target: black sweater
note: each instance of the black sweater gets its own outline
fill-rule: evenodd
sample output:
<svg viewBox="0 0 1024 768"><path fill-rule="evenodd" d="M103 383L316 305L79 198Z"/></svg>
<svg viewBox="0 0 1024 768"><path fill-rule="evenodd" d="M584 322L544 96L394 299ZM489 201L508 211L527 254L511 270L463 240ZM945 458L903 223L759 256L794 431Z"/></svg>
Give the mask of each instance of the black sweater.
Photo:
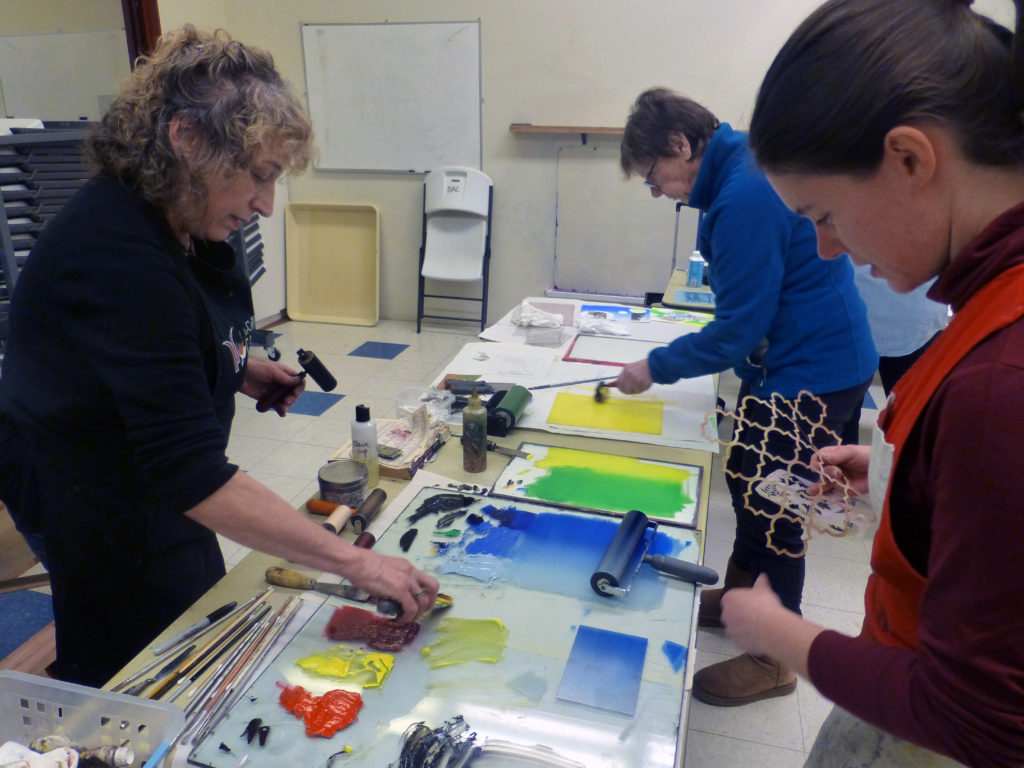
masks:
<svg viewBox="0 0 1024 768"><path fill-rule="evenodd" d="M213 534L181 514L219 489L237 471L225 454L235 395L243 379L253 315L251 295L243 266L226 243L197 243L196 256L187 258L162 213L107 177L89 181L45 227L20 276L12 302L11 327L0 383L0 406L6 435L0 454L9 476L12 461L24 467L19 483L0 490L21 529L43 530L53 585L58 637L58 670L67 678L98 684L97 676L113 672L224 573ZM132 639L94 673L75 671L96 667L94 656L109 649L109 636L100 645L83 643L83 620L125 633L124 617L130 617Z"/></svg>

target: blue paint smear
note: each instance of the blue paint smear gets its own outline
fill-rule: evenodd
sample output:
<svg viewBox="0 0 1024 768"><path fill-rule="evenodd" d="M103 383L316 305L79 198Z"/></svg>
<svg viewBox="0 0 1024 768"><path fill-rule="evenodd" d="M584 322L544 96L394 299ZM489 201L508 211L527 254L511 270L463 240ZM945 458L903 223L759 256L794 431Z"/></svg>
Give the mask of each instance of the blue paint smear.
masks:
<svg viewBox="0 0 1024 768"><path fill-rule="evenodd" d="M678 673L686 662L688 655L688 650L686 647L671 641L666 640L663 644L661 649L664 654L671 664L674 671Z"/></svg>
<svg viewBox="0 0 1024 768"><path fill-rule="evenodd" d="M485 582L490 582L506 576L510 563L508 559L500 558L487 554L468 555L463 552L456 552L448 556L437 566L436 571L442 574L456 574L465 576Z"/></svg>
<svg viewBox="0 0 1024 768"><path fill-rule="evenodd" d="M464 540L451 545L446 552L439 553L438 573L458 573L485 581L503 579L524 588L570 596L590 603L615 602L617 607L629 610L648 610L660 606L664 598L666 578L647 565L640 565L627 598L615 598L598 595L590 586L590 579L619 526L618 519L558 512L530 512L511 506L499 509L490 504L479 511L499 525L477 526L468 530ZM680 542L656 530L648 553L676 556L683 547Z"/></svg>
<svg viewBox="0 0 1024 768"><path fill-rule="evenodd" d="M506 558L511 557L521 537L521 532L506 527L496 527L488 531L482 536L468 543L464 551L469 554L489 554L497 557Z"/></svg>

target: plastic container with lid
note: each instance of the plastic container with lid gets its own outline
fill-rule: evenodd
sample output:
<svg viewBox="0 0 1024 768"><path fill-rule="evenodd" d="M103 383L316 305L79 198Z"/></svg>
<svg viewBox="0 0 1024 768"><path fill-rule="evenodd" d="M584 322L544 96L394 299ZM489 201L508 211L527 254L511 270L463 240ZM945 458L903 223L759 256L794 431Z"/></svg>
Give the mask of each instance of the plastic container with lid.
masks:
<svg viewBox="0 0 1024 768"><path fill-rule="evenodd" d="M406 418L416 411L420 406L426 406L430 425L446 422L450 415L455 396L449 392L432 388L414 387L409 387L399 391L394 396L398 418Z"/></svg>

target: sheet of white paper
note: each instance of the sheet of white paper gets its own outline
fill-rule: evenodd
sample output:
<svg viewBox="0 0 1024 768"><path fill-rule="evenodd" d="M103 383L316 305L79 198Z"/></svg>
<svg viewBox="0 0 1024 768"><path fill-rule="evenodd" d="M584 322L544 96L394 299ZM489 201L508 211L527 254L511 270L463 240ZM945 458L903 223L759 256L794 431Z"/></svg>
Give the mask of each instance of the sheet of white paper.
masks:
<svg viewBox="0 0 1024 768"><path fill-rule="evenodd" d="M526 386L546 381L549 369L560 356L557 349L542 347L533 347L521 344L505 343L472 342L463 346L439 377L434 381L435 386L448 374L478 375L486 381L522 384Z"/></svg>
<svg viewBox="0 0 1024 768"><path fill-rule="evenodd" d="M628 338L644 341L653 341L666 344L683 334L700 331L699 327L662 322L636 322L622 321L631 330ZM527 344L526 329L513 325L512 318L516 311L515 307L499 320L479 334L480 338L489 341ZM573 318L578 317L580 307L585 303L578 300L550 299L546 298L531 298L527 300L545 311L552 312L556 306L563 306L573 311ZM570 322L563 329L563 352L575 335L575 322ZM585 302L592 305L596 302Z"/></svg>

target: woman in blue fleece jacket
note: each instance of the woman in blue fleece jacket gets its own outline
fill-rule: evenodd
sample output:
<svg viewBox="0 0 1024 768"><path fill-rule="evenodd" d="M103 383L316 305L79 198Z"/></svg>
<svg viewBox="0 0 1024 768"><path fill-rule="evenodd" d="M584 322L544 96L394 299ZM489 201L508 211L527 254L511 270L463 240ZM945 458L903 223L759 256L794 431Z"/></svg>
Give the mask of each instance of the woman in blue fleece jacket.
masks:
<svg viewBox="0 0 1024 768"><path fill-rule="evenodd" d="M863 304L854 286L852 266L845 257L828 262L818 258L813 224L786 208L753 162L745 134L733 130L698 103L667 89L650 89L639 96L627 122L621 148L621 166L627 176L641 175L654 198L664 196L705 212L698 230L698 248L708 263L709 280L716 299L715 319L698 333L686 334L625 367L616 384L626 394L642 393L654 383L671 383L680 379L716 373L731 367L742 381L738 404L752 424L733 437L742 445L761 445L770 415L762 403L743 403L745 396L796 398L801 391L811 392L825 404L825 426L848 441L856 442L861 402L878 364ZM751 451L733 450L727 464L727 477L737 521L736 536L722 589L703 591L699 619L701 626L720 626L720 598L727 589L747 585L764 572L786 606L799 614L804 576L802 526L777 521L771 533L772 544L792 554L779 554L766 546L770 517L779 508L756 494L737 476L764 477L774 469ZM700 670L694 680L693 694L707 703L731 706L792 692L797 682L794 673L770 658L745 655ZM797 447L792 439L773 431L768 434L768 447L775 456L792 457ZM814 407L806 397L796 404L802 410Z"/></svg>

